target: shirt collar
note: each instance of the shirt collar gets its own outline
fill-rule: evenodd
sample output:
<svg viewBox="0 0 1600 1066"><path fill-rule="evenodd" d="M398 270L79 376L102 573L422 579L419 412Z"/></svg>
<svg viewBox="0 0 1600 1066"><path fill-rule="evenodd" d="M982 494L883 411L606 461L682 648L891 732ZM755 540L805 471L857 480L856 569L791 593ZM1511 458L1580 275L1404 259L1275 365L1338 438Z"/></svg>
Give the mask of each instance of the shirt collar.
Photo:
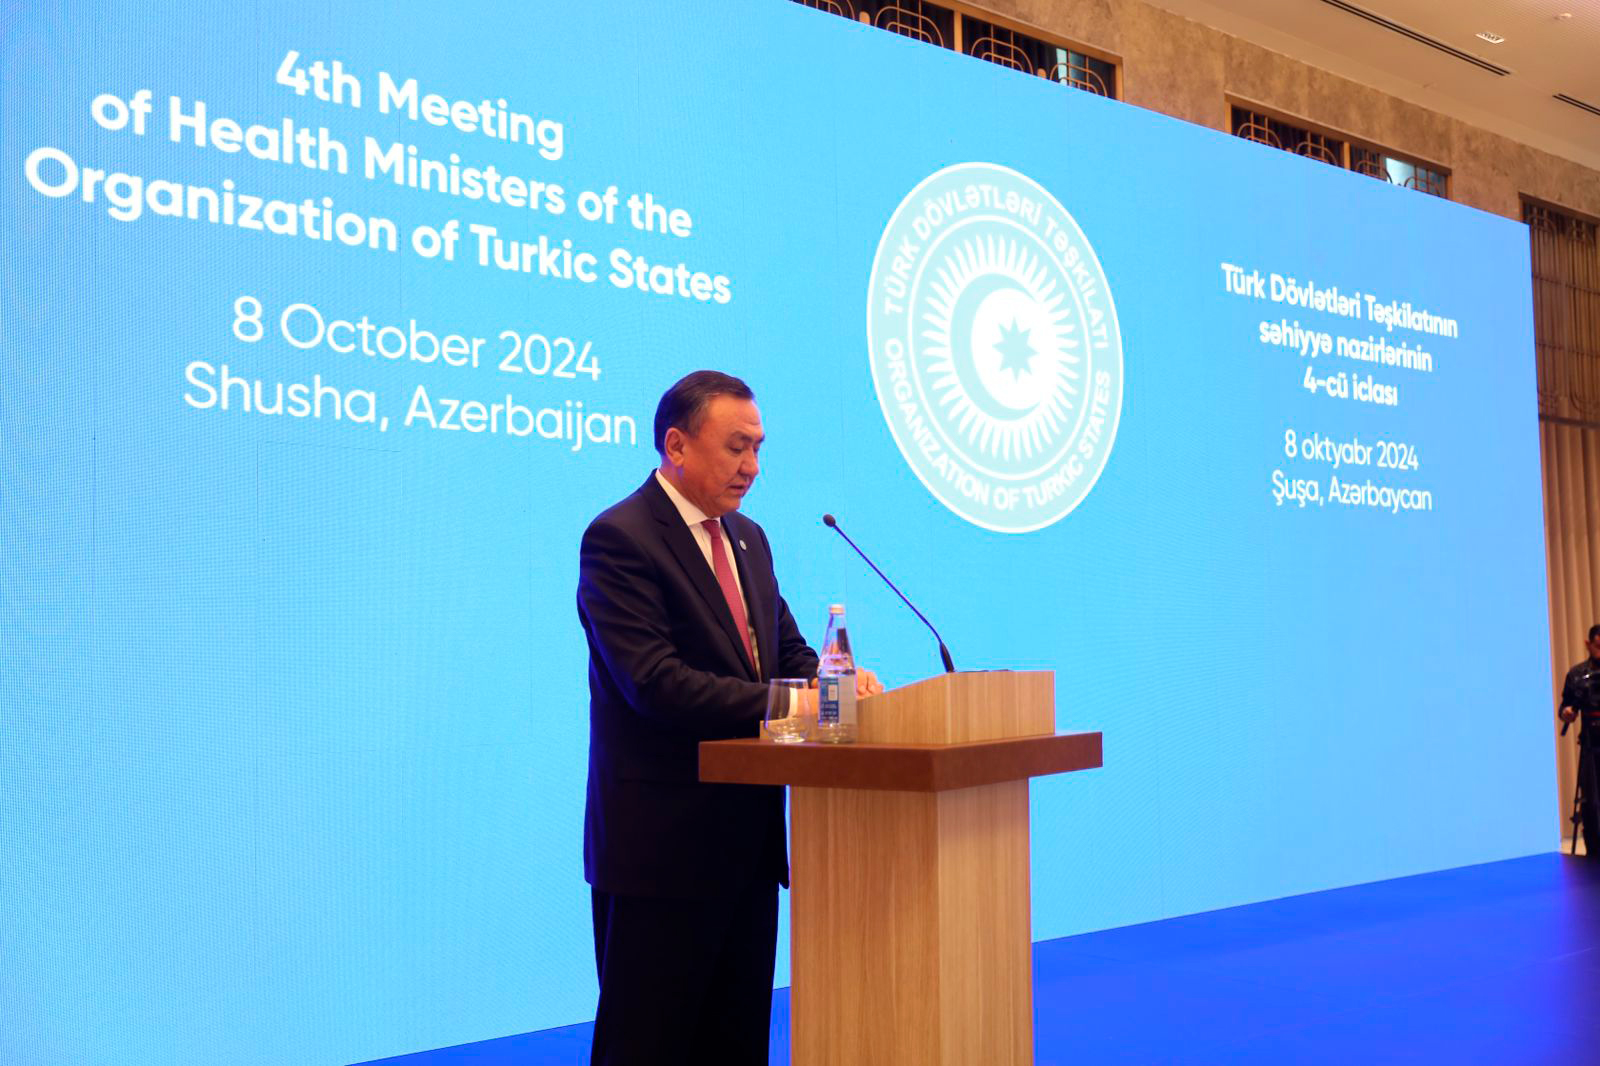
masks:
<svg viewBox="0 0 1600 1066"><path fill-rule="evenodd" d="M657 469L654 473L655 478L676 508L686 525L692 527L699 526L708 519L707 515L687 498Z"/></svg>

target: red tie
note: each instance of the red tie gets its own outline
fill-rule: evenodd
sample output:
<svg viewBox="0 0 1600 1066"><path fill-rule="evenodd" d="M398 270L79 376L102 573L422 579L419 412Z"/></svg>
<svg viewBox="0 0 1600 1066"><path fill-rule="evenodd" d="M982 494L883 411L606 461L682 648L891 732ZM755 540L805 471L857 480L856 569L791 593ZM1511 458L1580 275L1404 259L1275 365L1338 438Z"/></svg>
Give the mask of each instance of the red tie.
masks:
<svg viewBox="0 0 1600 1066"><path fill-rule="evenodd" d="M724 544L720 519L706 519L701 523L710 536L713 567L717 580L729 608L752 667L756 660L750 643L748 621L744 603L738 589Z"/></svg>

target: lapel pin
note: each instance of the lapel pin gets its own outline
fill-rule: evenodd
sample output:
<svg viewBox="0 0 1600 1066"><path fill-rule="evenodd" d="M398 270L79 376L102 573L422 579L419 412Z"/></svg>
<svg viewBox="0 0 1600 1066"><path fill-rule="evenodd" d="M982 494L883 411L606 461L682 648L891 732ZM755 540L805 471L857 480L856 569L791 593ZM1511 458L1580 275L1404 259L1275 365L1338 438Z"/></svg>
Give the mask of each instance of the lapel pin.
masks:
<svg viewBox="0 0 1600 1066"><path fill-rule="evenodd" d="M741 550L747 550L747 546L744 540L740 538L739 543Z"/></svg>

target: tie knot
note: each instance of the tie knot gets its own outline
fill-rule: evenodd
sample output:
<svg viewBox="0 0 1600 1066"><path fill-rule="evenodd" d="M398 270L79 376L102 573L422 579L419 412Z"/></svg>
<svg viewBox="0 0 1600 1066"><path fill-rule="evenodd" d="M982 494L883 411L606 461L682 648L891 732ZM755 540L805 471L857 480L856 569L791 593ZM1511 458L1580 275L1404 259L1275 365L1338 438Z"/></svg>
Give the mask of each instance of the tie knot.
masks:
<svg viewBox="0 0 1600 1066"><path fill-rule="evenodd" d="M713 539L721 540L721 525L719 519L706 519L701 523Z"/></svg>

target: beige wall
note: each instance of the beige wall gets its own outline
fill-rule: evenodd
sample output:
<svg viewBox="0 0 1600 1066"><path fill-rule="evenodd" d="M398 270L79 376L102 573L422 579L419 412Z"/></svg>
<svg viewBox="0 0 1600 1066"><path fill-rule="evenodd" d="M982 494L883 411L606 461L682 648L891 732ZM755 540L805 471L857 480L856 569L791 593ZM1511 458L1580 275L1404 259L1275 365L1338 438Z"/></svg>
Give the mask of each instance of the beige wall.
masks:
<svg viewBox="0 0 1600 1066"><path fill-rule="evenodd" d="M1122 58L1123 98L1129 103L1224 131L1229 128L1229 94L1277 110L1451 170L1450 199L1519 220L1522 194L1600 217L1600 172L1376 90L1136 0L985 0L978 5L1005 17Z"/></svg>

